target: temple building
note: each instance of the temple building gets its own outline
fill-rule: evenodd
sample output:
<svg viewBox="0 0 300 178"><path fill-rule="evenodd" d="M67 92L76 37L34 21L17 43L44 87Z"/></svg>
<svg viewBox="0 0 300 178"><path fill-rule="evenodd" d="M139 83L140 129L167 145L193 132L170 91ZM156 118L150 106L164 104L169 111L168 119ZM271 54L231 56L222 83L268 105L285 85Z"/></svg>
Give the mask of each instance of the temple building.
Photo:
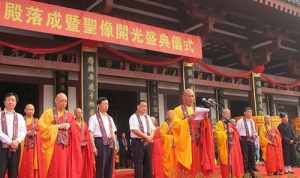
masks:
<svg viewBox="0 0 300 178"><path fill-rule="evenodd" d="M131 113L135 111L138 98L148 100L150 114L162 121L166 110L180 103L180 91L184 88L194 88L197 95L196 103L201 102L201 98L212 98L219 104L213 108L212 116L215 121L222 106L231 108L233 116L242 115L243 107L252 106L256 115L267 114L275 115L282 111L286 111L291 119L300 116L300 54L300 3L296 0L149 0L76 0L69 1L49 0L29 1L25 0L1 0L0 5L0 101L6 91L15 91L21 99L16 109L21 113L26 103L33 103L39 113L53 105L53 98L58 91L66 92L69 98L69 110L73 111L75 107L80 106L84 108L86 118L96 110L95 101L98 96L107 96L110 102L110 114L115 118L118 129L122 131L128 131L128 119Z"/></svg>

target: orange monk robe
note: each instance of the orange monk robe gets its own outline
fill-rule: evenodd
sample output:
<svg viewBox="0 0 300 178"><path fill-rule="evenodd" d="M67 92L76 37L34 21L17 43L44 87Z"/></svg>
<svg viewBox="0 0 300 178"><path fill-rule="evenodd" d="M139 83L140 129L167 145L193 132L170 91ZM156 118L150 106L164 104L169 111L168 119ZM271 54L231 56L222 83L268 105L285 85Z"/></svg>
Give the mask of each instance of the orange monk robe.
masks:
<svg viewBox="0 0 300 178"><path fill-rule="evenodd" d="M230 155L228 155L229 151L228 144L228 138L227 131L225 127L225 125L222 121L218 121L216 124L215 129L215 134L216 140L218 147L218 152L220 163L222 177L225 178L230 177L230 174L235 177L239 177L243 176L244 172L243 158L241 149L240 144L240 140L239 134L236 128L231 124L228 126L233 130L232 135L232 143L230 149Z"/></svg>
<svg viewBox="0 0 300 178"><path fill-rule="evenodd" d="M153 178L164 178L164 175L162 167L162 157L163 151L161 141L160 129L159 128L155 130L153 141L152 150L152 172Z"/></svg>
<svg viewBox="0 0 300 178"><path fill-rule="evenodd" d="M174 129L175 147L175 152L176 158L181 165L184 165L181 163L188 163L189 166L183 166L188 169L189 169L188 174L184 176L193 177L199 176L202 171L203 176L207 176L213 173L215 169L214 143L214 141L212 130L212 126L209 119L205 119L200 121L198 120L190 120L191 127L188 122L185 117L184 119L184 114L180 105L174 109L176 114L176 118L174 121L174 128L176 128L176 120L182 120L186 122L179 124L181 129ZM187 111L190 116L194 111L192 107L187 107ZM194 137L192 142L191 132ZM196 140L196 135L201 136Z"/></svg>
<svg viewBox="0 0 300 178"><path fill-rule="evenodd" d="M175 149L174 138L172 129L170 129L168 124L165 121L160 127L160 131L162 147L163 150L162 155L162 167L164 174L165 178L175 178L176 172L175 173L176 166Z"/></svg>
<svg viewBox="0 0 300 178"><path fill-rule="evenodd" d="M56 141L58 132L58 128L56 124L54 124L53 109L49 109L43 113L38 122L39 126L39 130L41 135L42 141L42 148L45 155L45 169L47 173L47 178L81 178L82 173L82 169L83 163L82 165L81 142L81 137L78 126L73 116L70 112L58 113L60 120L63 120L63 115L66 114L68 122L71 126L68 131L69 141L69 145L66 147L61 146L63 145L56 144Z"/></svg>
<svg viewBox="0 0 300 178"><path fill-rule="evenodd" d="M82 175L81 178L94 178L95 172L95 157L92 149L92 145L89 131L86 123L83 121L81 126L79 123L78 124L79 128L80 128L81 136L82 136L80 140L85 142L84 145L81 146L82 159L83 159L82 163L83 163L82 171ZM81 128L79 127L83 127Z"/></svg>
<svg viewBox="0 0 300 178"><path fill-rule="evenodd" d="M46 177L46 173L44 167L44 156L42 152L41 145L41 139L40 134L38 131L38 127L37 122L38 121L33 118L26 118L26 120L27 134L30 132L35 132L35 135L33 139L34 141L34 145L32 148L26 147L25 143L29 140L29 136L28 134L25 139L24 141L21 145L21 154L20 161L19 174L19 178L44 178ZM34 129L31 127L33 126L32 122L36 122L34 124L36 128Z"/></svg>
<svg viewBox="0 0 300 178"><path fill-rule="evenodd" d="M261 149L262 147L263 157L265 164L266 171L269 175L270 174L277 172L281 172L283 171L284 165L282 147L281 137L280 133L277 128L262 126L259 130L259 134ZM268 136L267 130L269 131L269 135Z"/></svg>

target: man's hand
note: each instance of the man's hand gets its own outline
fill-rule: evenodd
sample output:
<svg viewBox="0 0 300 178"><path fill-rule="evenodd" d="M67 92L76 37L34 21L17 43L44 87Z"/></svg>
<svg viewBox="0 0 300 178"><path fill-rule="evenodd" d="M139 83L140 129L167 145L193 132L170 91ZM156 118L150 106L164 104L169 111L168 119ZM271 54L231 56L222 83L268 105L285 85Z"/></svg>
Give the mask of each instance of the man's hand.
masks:
<svg viewBox="0 0 300 178"><path fill-rule="evenodd" d="M15 149L19 148L18 147L18 143L19 144L17 140L13 140L11 144L10 143L10 148Z"/></svg>
<svg viewBox="0 0 300 178"><path fill-rule="evenodd" d="M229 128L229 133L232 133L233 131L233 129L231 128Z"/></svg>
<svg viewBox="0 0 300 178"><path fill-rule="evenodd" d="M64 129L68 130L70 128L70 124L68 123L61 123L63 124L59 124L58 127L60 129Z"/></svg>
<svg viewBox="0 0 300 178"><path fill-rule="evenodd" d="M294 142L294 140L290 140L290 144L293 144Z"/></svg>
<svg viewBox="0 0 300 178"><path fill-rule="evenodd" d="M95 156L98 156L98 151L96 147L94 145L93 149L93 153L94 151Z"/></svg>
<svg viewBox="0 0 300 178"><path fill-rule="evenodd" d="M151 136L147 136L145 140L147 143L152 143L153 141L153 137Z"/></svg>

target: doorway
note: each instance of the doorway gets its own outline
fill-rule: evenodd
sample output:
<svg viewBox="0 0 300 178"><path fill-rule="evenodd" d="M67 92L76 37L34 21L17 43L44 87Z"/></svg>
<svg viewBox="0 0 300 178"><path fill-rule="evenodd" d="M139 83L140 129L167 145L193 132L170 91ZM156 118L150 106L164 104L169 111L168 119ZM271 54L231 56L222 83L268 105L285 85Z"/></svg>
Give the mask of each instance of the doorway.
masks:
<svg viewBox="0 0 300 178"><path fill-rule="evenodd" d="M249 101L245 100L230 100L229 106L230 106L231 113L232 117L243 116L244 110L246 107L250 106L250 105Z"/></svg>
<svg viewBox="0 0 300 178"><path fill-rule="evenodd" d="M136 104L138 100L138 96L137 92L129 91L111 90L103 89L99 89L99 96L102 97L107 97L109 101L109 109L108 113L113 117L115 123L118 130L118 134L120 134L124 131L128 137L130 132L129 129L129 118L136 110Z"/></svg>

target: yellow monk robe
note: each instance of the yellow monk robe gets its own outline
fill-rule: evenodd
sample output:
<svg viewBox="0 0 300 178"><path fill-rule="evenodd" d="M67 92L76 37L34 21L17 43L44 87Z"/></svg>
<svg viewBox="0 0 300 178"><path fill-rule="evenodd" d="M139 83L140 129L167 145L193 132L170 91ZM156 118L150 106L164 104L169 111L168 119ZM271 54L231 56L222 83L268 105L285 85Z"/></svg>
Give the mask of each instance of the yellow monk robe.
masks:
<svg viewBox="0 0 300 178"><path fill-rule="evenodd" d="M215 167L214 148L214 142L212 130L212 126L209 117L202 120L196 120L192 119L188 121L185 117L189 117L190 115L194 114L194 108L180 105L174 109L176 114L174 122L174 130L175 148L175 152L176 158L180 165L189 170L180 169L179 173L180 175L189 178L189 177L194 178L201 175L201 173L206 177L210 175L214 172ZM175 124L179 121L182 122L179 124Z"/></svg>
<svg viewBox="0 0 300 178"><path fill-rule="evenodd" d="M175 117L173 120L173 131L175 146L175 154L177 162L182 166L187 169L190 170L192 165L192 144L191 137L189 129L189 121L184 118L184 114L182 110L181 105L179 106L178 106L174 109L175 113ZM187 107L187 111L190 116L194 113L193 107Z"/></svg>
<svg viewBox="0 0 300 178"><path fill-rule="evenodd" d="M53 109L49 109L43 113L40 118L38 123L39 131L41 135L42 143L42 149L44 153L45 159L45 169L48 177L54 176L51 174L55 174L54 177L59 178L80 178L82 171L82 163L81 146L80 148L81 142L81 137L78 126L75 120L73 115L69 112L59 112L58 116L60 120L63 120L63 116L66 115L67 120L71 127L68 132L69 134L69 144L64 150L60 145L56 144L57 135L59 130L57 125L53 123L55 123L53 113ZM62 151L63 149L66 154L62 155L54 154L55 151ZM50 169L52 165L55 166L61 170L58 170L55 168ZM58 160L61 158L61 161Z"/></svg>
<svg viewBox="0 0 300 178"><path fill-rule="evenodd" d="M266 135L267 129L271 129L270 125L269 127L268 125L266 129L266 126L264 125L260 127L259 128L259 139L260 145L262 152L262 157L265 162L266 158L266 150L267 146L270 142L271 145L271 141L269 141Z"/></svg>
<svg viewBox="0 0 300 178"><path fill-rule="evenodd" d="M161 139L163 151L162 158L162 163L164 175L167 178L175 178L176 160L175 155L174 138L172 129L170 128L169 127L168 123L164 122L161 126L160 129Z"/></svg>
<svg viewBox="0 0 300 178"><path fill-rule="evenodd" d="M223 178L225 178L230 177L230 173L232 173L232 176L236 177L240 177L244 174L244 170L242 152L240 147L240 143L239 139L240 139L238 132L234 126L232 124L228 124L228 127L232 129L233 130L232 134L232 138L230 152L230 157L228 154L229 150L228 146L228 137L227 130L226 126L223 121L219 121L216 123L215 130L215 135L218 148L218 153L220 162L221 174ZM228 166L229 164L229 158L230 160L230 170Z"/></svg>

